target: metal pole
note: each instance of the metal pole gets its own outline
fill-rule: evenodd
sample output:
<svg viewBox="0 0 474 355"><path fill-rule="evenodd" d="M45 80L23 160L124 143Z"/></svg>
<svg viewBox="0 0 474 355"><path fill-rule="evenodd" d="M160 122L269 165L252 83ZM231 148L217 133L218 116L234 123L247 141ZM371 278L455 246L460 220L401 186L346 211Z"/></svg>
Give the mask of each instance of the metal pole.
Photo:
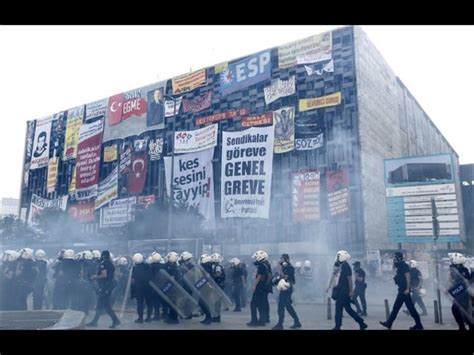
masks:
<svg viewBox="0 0 474 355"><path fill-rule="evenodd" d="M327 299L327 319L330 320L332 319L332 315L331 312L332 314L331 310L332 312L331 305L331 299L329 296Z"/></svg>
<svg viewBox="0 0 474 355"><path fill-rule="evenodd" d="M174 186L173 182L174 176L174 145L176 126L176 102L175 98L168 95L163 95L163 110L164 110L163 114L165 117L165 98L169 98L173 101L174 109L173 121L172 125L172 129L171 148L172 146L171 154L171 158L170 191L170 196L168 212L168 222L167 245L167 254L170 250L171 235L173 230L173 214L172 209L174 201Z"/></svg>
<svg viewBox="0 0 474 355"><path fill-rule="evenodd" d="M390 312L389 303L387 299L384 299L385 312L386 316L386 320L388 320L390 315Z"/></svg>
<svg viewBox="0 0 474 355"><path fill-rule="evenodd" d="M433 247L435 255L435 265L437 293L437 298L439 313L439 324L443 324L442 319L442 314L441 295L440 290L439 269L438 260L437 245L437 241L439 237L439 225L437 209L434 197L431 198L432 219L434 239L434 243Z"/></svg>

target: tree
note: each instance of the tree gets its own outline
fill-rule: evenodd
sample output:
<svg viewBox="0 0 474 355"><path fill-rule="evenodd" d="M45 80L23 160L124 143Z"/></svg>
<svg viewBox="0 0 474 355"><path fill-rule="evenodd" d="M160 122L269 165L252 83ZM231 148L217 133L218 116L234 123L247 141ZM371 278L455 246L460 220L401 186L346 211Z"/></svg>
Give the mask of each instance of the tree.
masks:
<svg viewBox="0 0 474 355"><path fill-rule="evenodd" d="M84 234L80 224L70 217L67 212L56 208L46 208L37 216L37 227L39 234L39 239L43 241L80 241L84 239Z"/></svg>
<svg viewBox="0 0 474 355"><path fill-rule="evenodd" d="M38 236L35 230L26 223L21 220L13 215L8 215L1 218L0 223L0 231L1 241L6 243L11 242L19 243L24 244L29 243L36 240Z"/></svg>
<svg viewBox="0 0 474 355"><path fill-rule="evenodd" d="M125 240L146 239L164 239L168 238L169 200L162 202L156 202L147 206L137 204L135 211L135 219L121 228L119 232L115 231L114 236ZM177 238L199 238L206 237L209 233L203 227L204 217L199 212L197 207L190 206L184 202L174 203L172 207L173 219L172 237Z"/></svg>

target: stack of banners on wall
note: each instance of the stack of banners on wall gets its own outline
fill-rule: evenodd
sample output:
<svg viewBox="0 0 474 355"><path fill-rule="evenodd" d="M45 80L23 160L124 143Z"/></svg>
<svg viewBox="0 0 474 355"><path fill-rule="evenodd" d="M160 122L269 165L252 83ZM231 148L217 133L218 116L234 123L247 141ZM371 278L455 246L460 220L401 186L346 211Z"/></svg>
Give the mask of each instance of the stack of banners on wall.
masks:
<svg viewBox="0 0 474 355"><path fill-rule="evenodd" d="M47 183L47 192L50 193L54 192L56 188L57 179L58 173L58 169L59 159L58 157L54 157L49 160L48 168Z"/></svg>
<svg viewBox="0 0 474 355"><path fill-rule="evenodd" d="M223 132L222 149L221 190L221 218L237 217L260 218L269 218L269 209L271 192L274 134L274 126L255 127L239 132Z"/></svg>
<svg viewBox="0 0 474 355"><path fill-rule="evenodd" d="M33 149L30 168L31 170L40 168L44 167L48 165L49 158L50 132L51 134L52 117L48 117L37 121L35 131Z"/></svg>
<svg viewBox="0 0 474 355"><path fill-rule="evenodd" d="M323 128L323 119L314 119L304 120L299 117L295 124L295 146L296 150L311 150L320 148L324 145Z"/></svg>
<svg viewBox="0 0 474 355"><path fill-rule="evenodd" d="M121 149L120 154L119 172L121 175L128 174L131 163L132 151L132 147L129 146L128 143L124 142Z"/></svg>
<svg viewBox="0 0 474 355"><path fill-rule="evenodd" d="M74 199L75 199L76 183L76 169L74 165L72 172L72 177L69 185L68 190L69 195L74 195Z"/></svg>
<svg viewBox="0 0 474 355"><path fill-rule="evenodd" d="M200 97L196 99L192 100L184 99L182 100L183 108L183 112L185 113L192 112L194 113L199 112L208 108L211 107L212 99L212 91L208 91L207 93Z"/></svg>
<svg viewBox="0 0 474 355"><path fill-rule="evenodd" d="M92 123L86 124L81 127L80 131L77 156L76 171L76 200L86 200L97 196L97 188L99 180L99 170L101 154L101 149L103 126L103 120L99 120Z"/></svg>
<svg viewBox="0 0 474 355"><path fill-rule="evenodd" d="M438 155L409 157L385 160L385 176L388 237L393 242L426 242L431 243L434 236L433 223L432 199L436 208L437 217L439 224L439 242L458 242L460 238L460 222L463 218L459 214L455 180L456 173L454 168L453 157L449 154L440 154Z"/></svg>
<svg viewBox="0 0 474 355"><path fill-rule="evenodd" d="M294 150L295 124L294 126L295 111L295 107L284 107L284 108L277 110L273 112L274 128L274 152L278 154L288 152Z"/></svg>
<svg viewBox="0 0 474 355"><path fill-rule="evenodd" d="M273 112L267 112L260 115L257 115L242 117L241 122L242 127L245 128L249 128L255 126L260 126L273 125Z"/></svg>
<svg viewBox="0 0 474 355"><path fill-rule="evenodd" d="M136 197L130 197L132 198L117 199L111 202L111 206L100 209L100 228L115 227L120 227L134 220L133 212L136 202Z"/></svg>
<svg viewBox="0 0 474 355"><path fill-rule="evenodd" d="M78 203L73 205L69 205L68 212L69 216L73 219L80 223L89 223L95 221L95 201L89 201L84 203Z"/></svg>
<svg viewBox="0 0 474 355"><path fill-rule="evenodd" d="M63 112L57 113L53 115L53 120L51 128L51 136L50 140L51 144L50 149L50 157L59 157L63 155L62 150L64 146L64 142L66 126L66 116L67 112Z"/></svg>
<svg viewBox="0 0 474 355"><path fill-rule="evenodd" d="M332 32L326 32L324 33L315 35L278 47L278 62L279 68L288 68L300 64L314 63L328 60L332 58Z"/></svg>
<svg viewBox="0 0 474 355"><path fill-rule="evenodd" d="M22 188L26 188L28 185L29 177L30 167L30 163L26 163L24 166L23 179L23 184Z"/></svg>
<svg viewBox="0 0 474 355"><path fill-rule="evenodd" d="M111 162L117 160L118 156L117 155L117 144L112 144L112 145L105 147L104 148L104 153L103 162Z"/></svg>
<svg viewBox="0 0 474 355"><path fill-rule="evenodd" d="M107 105L108 99L102 99L97 101L90 103L86 105L85 122L88 123L94 120L99 117L105 118L104 117L106 116L107 112Z"/></svg>
<svg viewBox="0 0 474 355"><path fill-rule="evenodd" d="M79 132L82 125L84 114L84 106L79 106L68 110L67 117L66 131L64 147L63 160L75 159L77 154L77 147L79 140Z"/></svg>
<svg viewBox="0 0 474 355"><path fill-rule="evenodd" d="M95 200L95 210L103 206L118 197L118 167L116 167L104 180L100 182L98 189L98 194Z"/></svg>
<svg viewBox="0 0 474 355"><path fill-rule="evenodd" d="M197 71L179 76L172 79L172 83L173 95L174 95L194 90L196 88L203 86L207 84L207 80L206 69L202 69Z"/></svg>
<svg viewBox="0 0 474 355"><path fill-rule="evenodd" d="M165 101L165 117L171 117L175 115L175 113L178 114L180 110L182 99L182 97L180 97L175 100L176 101L168 100Z"/></svg>
<svg viewBox="0 0 474 355"><path fill-rule="evenodd" d="M348 212L349 208L349 184L347 170L345 169L334 171L328 171L326 175L327 188L328 198L328 203L331 217L336 216L343 216Z"/></svg>
<svg viewBox="0 0 474 355"><path fill-rule="evenodd" d="M223 62L214 66L214 73L217 74L222 72L228 69L228 62Z"/></svg>
<svg viewBox="0 0 474 355"><path fill-rule="evenodd" d="M143 205L147 206L151 205L155 203L155 196L153 195L148 195L144 196L138 196L138 200L137 203Z"/></svg>
<svg viewBox="0 0 474 355"><path fill-rule="evenodd" d="M148 152L150 161L156 161L161 159L163 152L164 139L161 137L153 139L152 138L149 142L148 147Z"/></svg>
<svg viewBox="0 0 474 355"><path fill-rule="evenodd" d="M295 94L295 76L291 76L288 80L284 80L278 79L269 86L264 88L265 101L267 105L279 99L279 98L289 96Z"/></svg>
<svg viewBox="0 0 474 355"><path fill-rule="evenodd" d="M177 156L174 158L173 179L173 201L196 207L206 220L205 227L210 228L214 228L214 193L213 170L212 160L214 153L214 147L208 150ZM170 195L171 165L172 157L164 157L165 164L166 184L168 196Z"/></svg>
<svg viewBox="0 0 474 355"><path fill-rule="evenodd" d="M147 141L146 139L139 139L134 141L134 145L132 157L128 175L128 181L127 190L129 194L137 195L142 192L145 184L147 174L148 166Z"/></svg>
<svg viewBox="0 0 474 355"><path fill-rule="evenodd" d="M202 125L232 118L244 116L249 114L249 110L246 108L240 108L242 109L231 110L215 114L208 116L200 117L196 118L195 124L198 125Z"/></svg>
<svg viewBox="0 0 474 355"><path fill-rule="evenodd" d="M60 209L65 211L67 206L68 195L63 196L52 200L43 198L35 194L32 194L28 218L28 224L35 224L38 216L42 210L47 209Z"/></svg>
<svg viewBox="0 0 474 355"><path fill-rule="evenodd" d="M25 150L24 163L29 163L31 159L32 155L33 146L35 131L35 126L36 122L37 121L33 120L31 121L27 121L27 128L26 137Z"/></svg>
<svg viewBox="0 0 474 355"><path fill-rule="evenodd" d="M324 71L329 73L334 72L334 62L332 59L328 62L323 64L311 65L312 66L305 65L305 68L308 76L315 75L319 75L319 76L323 75Z"/></svg>
<svg viewBox="0 0 474 355"><path fill-rule="evenodd" d="M117 139L123 139L130 136L137 135L150 130L163 129L164 125L165 108L164 103L164 88L167 82L160 82L160 83L148 86L110 97L108 101L107 118L107 122L104 128L103 142L106 142Z"/></svg>
<svg viewBox="0 0 474 355"><path fill-rule="evenodd" d="M302 112L316 109L321 108L335 106L339 105L341 102L341 92L336 92L336 93L329 95L321 97L301 99L299 101L299 111Z"/></svg>
<svg viewBox="0 0 474 355"><path fill-rule="evenodd" d="M174 149L175 153L186 153L199 151L208 149L217 146L218 124L213 124L206 127L192 131L179 131L175 133Z"/></svg>
<svg viewBox="0 0 474 355"><path fill-rule="evenodd" d="M308 170L310 171L302 172L292 173L292 184L293 206L293 219L295 222L316 221L320 219L320 173L316 170Z"/></svg>
<svg viewBox="0 0 474 355"><path fill-rule="evenodd" d="M222 96L227 95L262 81L269 79L271 75L271 50L267 50L255 54L237 62L228 65L227 69L220 73L220 85Z"/></svg>

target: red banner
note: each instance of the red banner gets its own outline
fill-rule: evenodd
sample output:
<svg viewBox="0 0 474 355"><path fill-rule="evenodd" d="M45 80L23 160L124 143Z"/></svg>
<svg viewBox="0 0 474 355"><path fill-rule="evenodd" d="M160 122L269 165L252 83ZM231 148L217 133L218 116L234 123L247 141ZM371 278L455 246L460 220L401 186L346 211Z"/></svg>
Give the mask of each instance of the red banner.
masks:
<svg viewBox="0 0 474 355"><path fill-rule="evenodd" d="M293 219L295 222L312 221L310 220L316 221L320 219L320 173L316 170L310 170L305 172L292 173L293 206Z"/></svg>
<svg viewBox="0 0 474 355"><path fill-rule="evenodd" d="M205 96L194 100L190 100L184 99L182 101L183 108L183 112L187 113L188 112L197 112L201 111L210 107L212 102L212 91L209 91Z"/></svg>
<svg viewBox="0 0 474 355"><path fill-rule="evenodd" d="M345 215L349 208L349 184L348 177L346 169L342 169L335 171L328 171L326 176L327 184L328 202L331 216Z"/></svg>
<svg viewBox="0 0 474 355"><path fill-rule="evenodd" d="M146 178L147 170L148 158L148 154L144 153L138 154L134 153L131 160L130 171L128 177L128 193L131 194L136 195L140 194L143 190Z"/></svg>
<svg viewBox="0 0 474 355"><path fill-rule="evenodd" d="M266 113L259 115L243 117L241 121L242 127L245 128L256 126L269 125L273 124L273 113L271 112L266 112Z"/></svg>
<svg viewBox="0 0 474 355"><path fill-rule="evenodd" d="M94 213L95 203L96 202L92 201L90 202L78 204L70 205L68 209L69 216L75 220L80 223L86 223L95 221L95 215Z"/></svg>
<svg viewBox="0 0 474 355"><path fill-rule="evenodd" d="M147 112L147 102L145 99L141 98L134 98L123 103L123 117L122 115L123 120L125 120L133 116L135 116L139 117L145 115Z"/></svg>
<svg viewBox="0 0 474 355"><path fill-rule="evenodd" d="M122 119L122 108L124 95L123 96L123 93L113 96L111 96L108 101L108 115L107 113L108 121L108 125L111 126L120 123Z"/></svg>
<svg viewBox="0 0 474 355"><path fill-rule="evenodd" d="M249 114L249 110L245 108L244 108L236 110L232 110L216 114L208 116L196 118L196 125L201 125L218 121L237 117L238 116L242 116L247 115Z"/></svg>
<svg viewBox="0 0 474 355"><path fill-rule="evenodd" d="M146 206L151 205L149 204L154 204L155 200L155 196L153 195L147 195L145 196L138 196L138 204L142 204Z"/></svg>
<svg viewBox="0 0 474 355"><path fill-rule="evenodd" d="M82 126L80 132L80 138L78 146L76 170L76 189L79 189L92 186L93 185L98 184L99 178L99 170L101 155L102 132L103 126L101 121L96 121L96 122L88 124Z"/></svg>

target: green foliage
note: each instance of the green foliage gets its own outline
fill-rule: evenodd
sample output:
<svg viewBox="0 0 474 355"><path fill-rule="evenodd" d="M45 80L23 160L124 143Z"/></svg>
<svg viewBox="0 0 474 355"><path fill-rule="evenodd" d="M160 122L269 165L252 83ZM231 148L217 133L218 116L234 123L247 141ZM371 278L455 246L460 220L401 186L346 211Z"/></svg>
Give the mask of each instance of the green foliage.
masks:
<svg viewBox="0 0 474 355"><path fill-rule="evenodd" d="M15 242L26 243L34 241L38 239L38 235L34 229L29 226L24 222L20 219L12 215L8 215L3 217L0 221L0 234L2 242Z"/></svg>

